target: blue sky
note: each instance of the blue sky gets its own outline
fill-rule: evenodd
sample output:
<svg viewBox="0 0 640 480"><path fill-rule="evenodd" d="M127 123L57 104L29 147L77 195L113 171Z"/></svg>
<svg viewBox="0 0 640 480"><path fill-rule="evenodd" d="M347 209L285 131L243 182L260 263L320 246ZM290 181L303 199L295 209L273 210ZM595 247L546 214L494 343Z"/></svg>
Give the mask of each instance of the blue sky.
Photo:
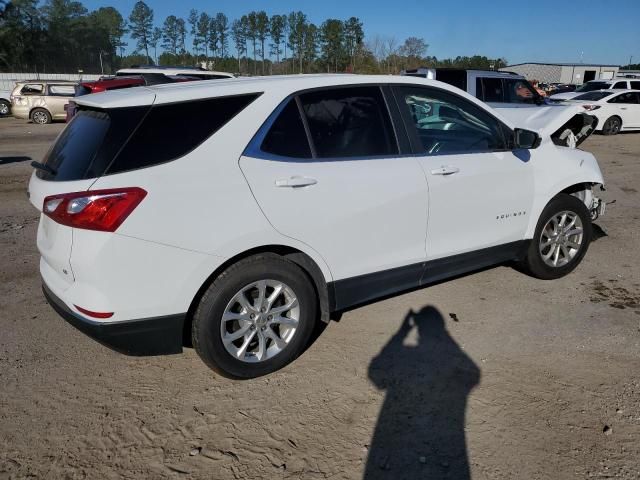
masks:
<svg viewBox="0 0 640 480"><path fill-rule="evenodd" d="M429 45L428 54L442 58L478 54L493 57L504 56L511 64L528 61L549 62L580 62L626 64L632 54L634 63L640 63L640 0L617 0L613 2L598 0L396 0L390 1L350 0L295 1L289 0L218 0L214 2L202 0L147 0L147 4L154 10L156 24L160 25L166 16L172 14L186 18L191 8L210 13L223 12L232 20L249 11L262 9L271 14L302 10L316 24L327 18L345 18L356 16L363 20L366 35L394 36L400 42L409 36L423 37ZM114 6L127 18L135 0L113 0L108 3L97 0L83 0L84 4L91 10L103 6Z"/></svg>

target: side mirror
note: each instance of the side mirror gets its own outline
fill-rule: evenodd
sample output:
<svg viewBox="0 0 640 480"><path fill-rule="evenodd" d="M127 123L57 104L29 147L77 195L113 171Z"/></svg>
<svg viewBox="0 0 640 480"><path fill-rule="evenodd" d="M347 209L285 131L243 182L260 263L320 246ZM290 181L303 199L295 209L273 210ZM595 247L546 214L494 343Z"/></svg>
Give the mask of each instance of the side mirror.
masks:
<svg viewBox="0 0 640 480"><path fill-rule="evenodd" d="M514 147L517 149L534 149L538 147L541 142L541 138L536 132L528 130L516 128L514 131Z"/></svg>

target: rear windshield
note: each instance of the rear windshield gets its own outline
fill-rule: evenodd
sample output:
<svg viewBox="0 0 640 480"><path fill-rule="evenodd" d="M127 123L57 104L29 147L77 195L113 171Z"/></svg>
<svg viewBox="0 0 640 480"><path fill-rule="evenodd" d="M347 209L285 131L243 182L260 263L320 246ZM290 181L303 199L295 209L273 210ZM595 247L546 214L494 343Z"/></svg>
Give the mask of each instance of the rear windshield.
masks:
<svg viewBox="0 0 640 480"><path fill-rule="evenodd" d="M51 171L37 170L37 176L45 180L64 181L87 179L156 165L177 159L189 153L217 131L260 95L251 94L152 106L119 108L106 110L87 109L82 107L63 131L43 160Z"/></svg>
<svg viewBox="0 0 640 480"><path fill-rule="evenodd" d="M612 95L616 92L610 91L594 91L592 92L588 92L577 96L573 100L582 100L597 101Z"/></svg>

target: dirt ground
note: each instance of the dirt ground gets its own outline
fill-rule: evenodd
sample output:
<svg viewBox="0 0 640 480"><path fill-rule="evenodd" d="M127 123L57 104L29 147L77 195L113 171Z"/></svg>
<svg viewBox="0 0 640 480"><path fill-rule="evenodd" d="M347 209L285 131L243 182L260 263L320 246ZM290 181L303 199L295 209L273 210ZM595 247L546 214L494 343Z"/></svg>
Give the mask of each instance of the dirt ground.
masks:
<svg viewBox="0 0 640 480"><path fill-rule="evenodd" d="M566 278L548 282L532 279L505 265L354 310L331 324L301 358L280 372L258 380L237 382L215 376L190 349L177 356L132 358L108 350L71 327L47 306L41 292L35 243L37 215L24 194L31 169L24 157L40 159L63 125L36 126L12 119L0 119L0 478L355 479L531 479L640 478L640 134L625 134L614 137L592 136L583 147L597 155L607 181L606 200L617 200L597 223L600 232L579 269Z"/></svg>

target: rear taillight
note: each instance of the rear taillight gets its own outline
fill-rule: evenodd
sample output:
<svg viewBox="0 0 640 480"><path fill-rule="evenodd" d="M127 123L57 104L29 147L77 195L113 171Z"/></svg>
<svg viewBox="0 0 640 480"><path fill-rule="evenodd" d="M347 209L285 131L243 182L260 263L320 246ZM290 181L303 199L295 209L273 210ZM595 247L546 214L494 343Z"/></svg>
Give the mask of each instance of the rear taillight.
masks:
<svg viewBox="0 0 640 480"><path fill-rule="evenodd" d="M111 189L79 192L49 196L44 199L43 206L43 213L59 224L77 228L109 232L114 232L140 203L148 193L139 187L129 187L131 188Z"/></svg>

